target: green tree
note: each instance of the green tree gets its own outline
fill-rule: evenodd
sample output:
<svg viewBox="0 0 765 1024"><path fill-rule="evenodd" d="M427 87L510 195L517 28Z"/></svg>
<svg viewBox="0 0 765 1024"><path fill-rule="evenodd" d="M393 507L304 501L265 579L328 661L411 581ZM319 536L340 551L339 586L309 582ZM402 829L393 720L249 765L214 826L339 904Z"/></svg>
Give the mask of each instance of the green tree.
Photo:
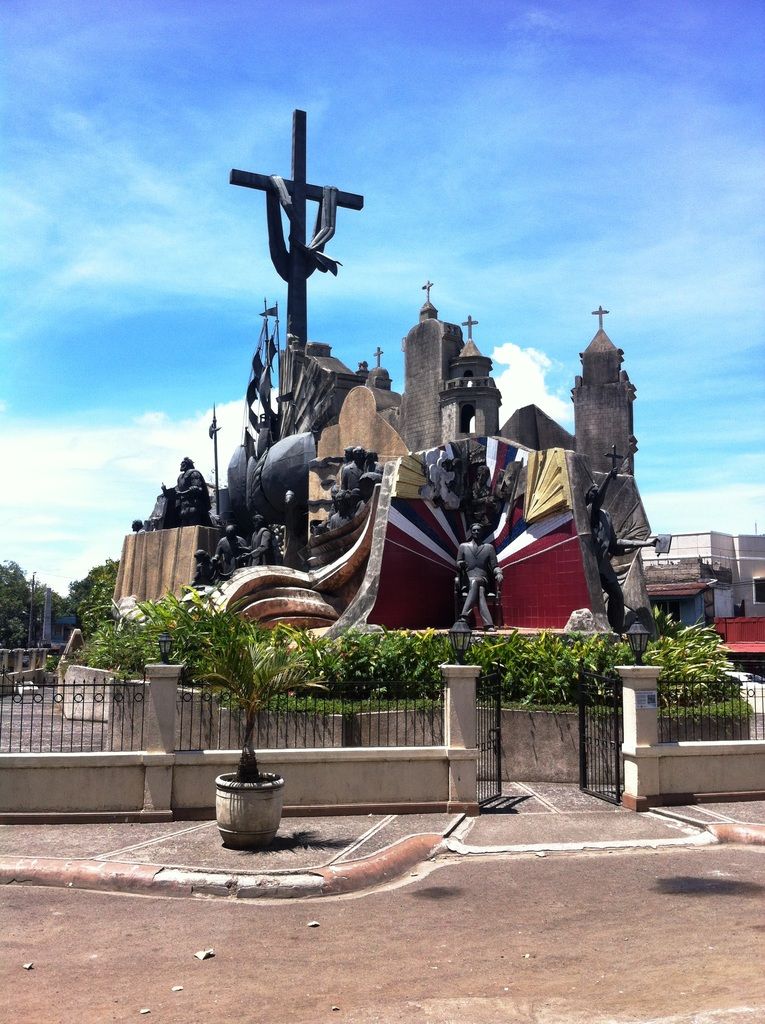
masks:
<svg viewBox="0 0 765 1024"><path fill-rule="evenodd" d="M0 648L26 648L29 638L29 608L32 588L25 572L18 564L12 561L0 562ZM38 582L34 591L33 626L33 637L36 642L41 640L46 586ZM66 599L52 591L52 618L66 611Z"/></svg>
<svg viewBox="0 0 765 1024"><path fill-rule="evenodd" d="M79 624L86 638L92 635L100 624L111 620L112 599L120 562L108 558L104 563L91 569L84 579L73 582L69 588L69 599L73 612L77 615Z"/></svg>
<svg viewBox="0 0 765 1024"><path fill-rule="evenodd" d="M0 648L13 648L26 647L28 637L30 586L23 570L18 564L12 561L7 561L0 564Z"/></svg>

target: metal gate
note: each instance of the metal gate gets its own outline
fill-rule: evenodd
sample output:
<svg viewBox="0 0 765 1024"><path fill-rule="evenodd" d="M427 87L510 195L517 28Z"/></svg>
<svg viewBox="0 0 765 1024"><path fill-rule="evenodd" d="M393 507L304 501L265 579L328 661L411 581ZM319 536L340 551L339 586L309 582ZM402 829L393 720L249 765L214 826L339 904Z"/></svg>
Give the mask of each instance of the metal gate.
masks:
<svg viewBox="0 0 765 1024"><path fill-rule="evenodd" d="M477 779L477 802L482 805L501 796L502 784L501 700L501 675L499 670L494 670L478 677L476 685L476 738L478 750Z"/></svg>
<svg viewBox="0 0 765 1024"><path fill-rule="evenodd" d="M623 738L622 683L621 677L600 675L586 671L581 667L578 682L579 723L579 783L580 789L602 799L616 804L620 804L623 785L622 749Z"/></svg>

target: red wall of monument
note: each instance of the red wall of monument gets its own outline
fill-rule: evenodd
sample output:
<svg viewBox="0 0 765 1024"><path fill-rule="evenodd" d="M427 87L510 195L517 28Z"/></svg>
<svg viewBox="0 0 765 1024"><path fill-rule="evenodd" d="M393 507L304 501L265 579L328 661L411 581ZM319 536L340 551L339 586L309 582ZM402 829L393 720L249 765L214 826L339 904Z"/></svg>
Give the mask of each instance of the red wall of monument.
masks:
<svg viewBox="0 0 765 1024"><path fill-rule="evenodd" d="M590 607L590 599L580 544L573 519L552 533L521 550L515 559L503 564L503 612L505 627L563 628L573 610Z"/></svg>
<svg viewBox="0 0 765 1024"><path fill-rule="evenodd" d="M590 606L590 601L580 546L573 521L569 521L550 534L529 545L503 565L503 618L505 627L563 628L572 610ZM377 600L368 621L389 628L449 628L455 619L453 588L455 569L419 546L405 533L389 522L380 573Z"/></svg>

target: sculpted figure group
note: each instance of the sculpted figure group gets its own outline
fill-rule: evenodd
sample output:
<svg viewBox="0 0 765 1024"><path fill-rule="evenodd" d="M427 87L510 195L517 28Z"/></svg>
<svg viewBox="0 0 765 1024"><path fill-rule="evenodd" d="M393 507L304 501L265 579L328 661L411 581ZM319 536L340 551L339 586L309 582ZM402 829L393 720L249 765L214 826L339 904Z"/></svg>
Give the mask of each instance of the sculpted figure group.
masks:
<svg viewBox="0 0 765 1024"><path fill-rule="evenodd" d="M330 489L333 511L324 523L314 522L310 525L312 535L330 532L340 528L353 520L373 494L375 485L381 482L384 468L378 461L378 452L368 451L360 446L347 446L345 452L337 483Z"/></svg>
<svg viewBox="0 0 765 1024"><path fill-rule="evenodd" d="M260 515L255 515L253 521L254 529L249 543L238 534L235 525L228 525L216 548L216 553L212 556L203 549L198 549L195 554L196 569L192 585L196 587L213 586L230 579L236 570L245 567L281 564L282 558L276 534Z"/></svg>
<svg viewBox="0 0 765 1024"><path fill-rule="evenodd" d="M496 631L495 615L501 626L501 592L503 577L493 544L482 540L499 507L500 493L495 493L487 465L481 464L475 469L473 485L464 497L463 510L473 521L469 529L469 540L459 545L456 558L457 574L454 582L456 615L466 623L475 608L485 630ZM588 509L591 535L601 586L607 598L607 618L614 632L622 634L625 623L624 599L617 575L611 563L612 557L643 547L659 546L659 550L668 550L668 538L652 537L644 541L618 538L610 514L603 506L610 483L618 474L615 451L613 467L599 485L594 484L586 491L585 500ZM259 515L254 515L250 542L238 535L236 525L227 525L213 555L201 548L195 552L195 570L192 585L196 587L212 587L230 578L237 570L245 567L282 564L283 559L277 531ZM334 531L352 521L372 495L375 485L382 480L383 467L378 461L377 453L358 446L345 448L343 464L336 484L332 489L333 512L324 524L312 524L312 533ZM167 502L173 502L176 515L182 526L211 525L209 489L190 457L182 460L176 487L171 490L162 485L162 494ZM445 481L440 478L452 468L436 461L429 468L429 488L436 492ZM135 534L150 531L155 525L152 519L145 521L135 519L131 525Z"/></svg>

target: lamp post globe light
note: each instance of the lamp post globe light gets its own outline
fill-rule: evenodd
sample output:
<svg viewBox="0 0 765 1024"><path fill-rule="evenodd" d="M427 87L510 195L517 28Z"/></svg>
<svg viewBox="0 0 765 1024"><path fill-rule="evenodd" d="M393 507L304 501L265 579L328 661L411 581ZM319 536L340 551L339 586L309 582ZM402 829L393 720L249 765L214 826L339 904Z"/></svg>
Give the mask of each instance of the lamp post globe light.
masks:
<svg viewBox="0 0 765 1024"><path fill-rule="evenodd" d="M158 642L162 664L169 664L172 647L172 636L167 632L161 632L158 637Z"/></svg>
<svg viewBox="0 0 765 1024"><path fill-rule="evenodd" d="M471 645L472 637L472 631L468 623L463 619L458 619L448 632L449 638L457 664L464 665L464 657Z"/></svg>
<svg viewBox="0 0 765 1024"><path fill-rule="evenodd" d="M634 656L636 665L643 665L643 656L646 650L650 636L649 631L637 620L628 628L626 636Z"/></svg>

